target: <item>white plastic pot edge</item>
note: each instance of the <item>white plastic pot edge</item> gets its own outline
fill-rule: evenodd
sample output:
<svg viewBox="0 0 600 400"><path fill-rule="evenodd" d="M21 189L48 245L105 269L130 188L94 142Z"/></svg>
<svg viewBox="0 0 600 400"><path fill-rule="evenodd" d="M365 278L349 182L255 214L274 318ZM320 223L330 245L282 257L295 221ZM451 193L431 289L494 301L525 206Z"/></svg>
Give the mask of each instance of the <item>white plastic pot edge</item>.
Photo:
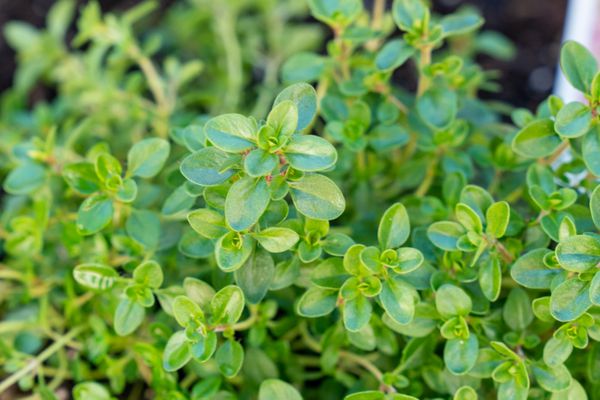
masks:
<svg viewBox="0 0 600 400"><path fill-rule="evenodd" d="M567 9L562 41L574 40L582 44L592 51L596 56L600 58L600 0L569 0ZM558 65L554 89L554 94L561 97L566 103L577 100L584 98L569 84Z"/></svg>

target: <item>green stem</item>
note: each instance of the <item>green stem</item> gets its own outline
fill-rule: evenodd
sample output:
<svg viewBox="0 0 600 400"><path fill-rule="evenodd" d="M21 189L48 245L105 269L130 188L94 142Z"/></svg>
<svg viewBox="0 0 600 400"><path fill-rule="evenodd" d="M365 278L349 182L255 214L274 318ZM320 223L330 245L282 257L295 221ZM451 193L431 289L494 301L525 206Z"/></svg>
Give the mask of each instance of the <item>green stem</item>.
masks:
<svg viewBox="0 0 600 400"><path fill-rule="evenodd" d="M497 241L496 240L495 245L495 246L498 251L504 262L508 264L512 264L514 261L514 257L504 246L501 242Z"/></svg>
<svg viewBox="0 0 600 400"><path fill-rule="evenodd" d="M358 176L359 180L364 179L366 175L366 168L367 170L366 163L366 155L364 150L362 150L357 153L357 168Z"/></svg>
<svg viewBox="0 0 600 400"><path fill-rule="evenodd" d="M4 392L14 384L41 365L46 360L62 348L72 339L84 330L84 326L80 326L74 328L66 334L61 337L37 356L31 360L22 368L10 376L0 383L0 394Z"/></svg>
<svg viewBox="0 0 600 400"><path fill-rule="evenodd" d="M565 151L569 148L570 144L568 140L563 141L561 144L545 161L544 159L543 164L548 165L552 165L563 153Z"/></svg>
<svg viewBox="0 0 600 400"><path fill-rule="evenodd" d="M430 45L426 45L421 48L420 54L419 69L419 76L417 94L419 96L423 94L425 90L429 87L430 82L428 77L423 73L424 68L431 63L431 54L432 50Z"/></svg>
<svg viewBox="0 0 600 400"><path fill-rule="evenodd" d="M423 180L417 189L415 193L416 197L422 197L426 195L434 181L436 171L439 161L439 157L436 153L436 155L430 162L427 168L425 176Z"/></svg>
<svg viewBox="0 0 600 400"><path fill-rule="evenodd" d="M212 2L214 15L215 29L218 37L221 39L225 55L227 76L227 89L223 99L222 108L228 111L232 111L236 110L239 102L239 94L242 90L243 78L241 48L235 30L236 25L235 14L228 2Z"/></svg>
<svg viewBox="0 0 600 400"><path fill-rule="evenodd" d="M381 30L383 23L383 19L385 11L385 0L374 0L372 10L371 29L375 31ZM369 51L376 51L380 47L381 43L381 39L374 39L367 42L365 46Z"/></svg>
<svg viewBox="0 0 600 400"><path fill-rule="evenodd" d="M129 54L134 61L138 64L146 79L150 90L156 102L156 113L157 118L155 128L159 136L166 137L168 133L168 122L169 116L173 109L174 105L168 98L165 84L163 80L151 59L144 55L142 51L136 43L129 48Z"/></svg>
<svg viewBox="0 0 600 400"><path fill-rule="evenodd" d="M301 336L304 342L307 346L309 348L313 351L319 354L322 350L320 343L313 338L308 331L307 325L305 321L300 324L300 330Z"/></svg>
<svg viewBox="0 0 600 400"><path fill-rule="evenodd" d="M222 332L226 330L230 329L234 331L240 331L250 329L255 323L259 317L258 308L255 306L251 306L250 311L251 315L245 320L232 325L221 325L214 327L214 332Z"/></svg>
<svg viewBox="0 0 600 400"><path fill-rule="evenodd" d="M352 353L344 351L339 351L340 358L344 358L348 361L356 364L361 366L375 377L380 383L384 391L391 392L396 392L395 388L384 383L383 380L383 374L379 368L372 363L369 359L364 356L359 355Z"/></svg>

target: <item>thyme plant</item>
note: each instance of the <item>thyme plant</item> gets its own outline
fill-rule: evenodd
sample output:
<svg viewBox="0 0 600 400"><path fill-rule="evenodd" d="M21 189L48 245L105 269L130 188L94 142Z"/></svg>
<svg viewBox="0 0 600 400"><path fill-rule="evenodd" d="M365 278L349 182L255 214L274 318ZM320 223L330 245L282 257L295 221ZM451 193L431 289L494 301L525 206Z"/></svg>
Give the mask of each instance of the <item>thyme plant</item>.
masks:
<svg viewBox="0 0 600 400"><path fill-rule="evenodd" d="M600 73L593 55L577 42L564 43L559 57L562 70L582 99L568 104L552 95L533 112L480 98L480 92L503 90L475 61L478 54L507 58L514 49L500 34L481 30L483 19L469 6L445 16L434 15L422 0L374 1L370 10L359 0L307 0L308 8L296 1L248 0L217 3L199 0L175 5L153 29L147 21L156 5L148 1L122 14L104 14L93 1L80 10L75 38L68 44L65 37L76 10L72 1L61 0L51 9L45 31L14 21L4 31L19 56L15 87L3 94L0 123L3 185L0 234L0 363L3 373L0 394L13 398L104 400L116 398L297 400L304 399L390 400L427 399L600 399ZM29 106L26 101L39 83L56 91L55 98ZM332 32L323 52L313 52L326 29ZM308 9L322 27L298 21ZM247 67L259 64L264 77L256 82ZM400 78L414 73L415 85ZM192 46L188 29L198 33Z"/></svg>

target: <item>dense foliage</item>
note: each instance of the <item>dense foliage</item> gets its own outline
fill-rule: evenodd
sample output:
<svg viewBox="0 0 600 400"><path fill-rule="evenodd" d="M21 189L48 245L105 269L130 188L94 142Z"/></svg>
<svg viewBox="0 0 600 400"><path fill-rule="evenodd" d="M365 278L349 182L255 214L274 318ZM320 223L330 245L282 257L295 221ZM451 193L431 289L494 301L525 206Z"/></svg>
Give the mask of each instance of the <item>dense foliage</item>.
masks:
<svg viewBox="0 0 600 400"><path fill-rule="evenodd" d="M434 399L600 399L600 116L600 75L595 58L581 45L568 41L561 50L561 68L572 85L582 93L580 102L565 103L553 95L534 112L479 98L481 91L498 91L494 74L477 66L476 55L510 58L514 49L499 33L479 31L484 21L468 6L446 16L433 15L422 0L374 1L372 11L359 0L245 0L226 1L190 0L158 12L150 1L121 14L103 14L94 1L79 10L75 36L68 33L76 11L72 0L61 0L51 9L45 31L14 21L4 28L8 40L18 53L19 65L13 89L3 93L0 114L2 193L0 285L0 361L5 377L0 383L0 396L92 400L117 398L198 399ZM308 11L323 25L306 22ZM54 94L40 102L40 89Z"/></svg>

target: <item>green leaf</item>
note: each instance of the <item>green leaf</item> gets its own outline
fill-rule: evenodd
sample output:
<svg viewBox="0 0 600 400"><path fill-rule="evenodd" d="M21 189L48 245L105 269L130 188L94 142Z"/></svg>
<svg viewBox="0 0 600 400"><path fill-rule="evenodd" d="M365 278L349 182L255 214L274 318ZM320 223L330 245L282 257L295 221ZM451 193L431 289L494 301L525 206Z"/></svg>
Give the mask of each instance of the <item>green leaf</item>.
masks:
<svg viewBox="0 0 600 400"><path fill-rule="evenodd" d="M422 265L424 261L424 257L420 250L408 247L403 247L398 249L397 250L397 264L392 267L395 273L400 274L406 274L411 272L417 269Z"/></svg>
<svg viewBox="0 0 600 400"><path fill-rule="evenodd" d="M15 195L24 195L32 193L43 185L46 180L46 171L43 166L34 162L28 161L13 169L12 169L4 181L3 188L7 193Z"/></svg>
<svg viewBox="0 0 600 400"><path fill-rule="evenodd" d="M479 284L484 295L489 301L496 301L499 297L502 285L502 271L500 263L497 258L489 258L479 266L478 277Z"/></svg>
<svg viewBox="0 0 600 400"><path fill-rule="evenodd" d="M403 245L407 240L410 234L410 222L407 211L403 204L399 203L395 203L386 210L380 220L377 234L378 240L382 249L394 249Z"/></svg>
<svg viewBox="0 0 600 400"><path fill-rule="evenodd" d="M287 383L278 379L267 379L262 382L259 389L258 400L272 400L276 399L295 400L302 400L302 397L298 391L294 387Z"/></svg>
<svg viewBox="0 0 600 400"><path fill-rule="evenodd" d="M510 219L510 208L509 204L505 201L501 201L493 204L487 209L486 214L486 233L491 235L496 238L501 238L505 233L509 223Z"/></svg>
<svg viewBox="0 0 600 400"><path fill-rule="evenodd" d="M468 386L461 386L455 393L452 400L477 400L478 398L477 392L472 387Z"/></svg>
<svg viewBox="0 0 600 400"><path fill-rule="evenodd" d="M237 231L242 231L248 229L257 222L268 206L270 199L270 195L268 186L264 178L255 179L250 177L245 177L235 182L228 191L225 203L225 217L228 224L231 228Z"/></svg>
<svg viewBox="0 0 600 400"><path fill-rule="evenodd" d="M196 259L199 258L206 258L215 253L215 246L213 241L197 234L190 229L186 229L179 241L178 246L178 250L185 256Z"/></svg>
<svg viewBox="0 0 600 400"><path fill-rule="evenodd" d="M170 145L168 141L160 138L148 138L136 143L129 151L127 156L128 164L127 176L150 178L158 174L163 167L169 155L170 149Z"/></svg>
<svg viewBox="0 0 600 400"><path fill-rule="evenodd" d="M244 295L242 291L239 287L233 285L229 285L218 291L212 299L210 303L210 307L214 324L233 324L238 321L242 314L244 307Z"/></svg>
<svg viewBox="0 0 600 400"><path fill-rule="evenodd" d="M215 257L219 268L226 272L232 272L241 267L251 255L254 249L254 240L247 235L240 235L235 232L230 232L219 239L215 245Z"/></svg>
<svg viewBox="0 0 600 400"><path fill-rule="evenodd" d="M120 163L117 159L107 152L101 152L97 157L95 161L95 170L97 175L99 179L107 185L109 184L111 180L116 178L119 183L121 182L122 167Z"/></svg>
<svg viewBox="0 0 600 400"><path fill-rule="evenodd" d="M353 239L347 235L340 233L335 232L328 235L321 243L324 251L329 254L335 256L343 256L346 252L354 243Z"/></svg>
<svg viewBox="0 0 600 400"><path fill-rule="evenodd" d="M215 294L215 290L207 283L201 280L194 278L190 277L186 277L183 282L183 286L186 294L191 300L199 305L203 308L208 306L212 298Z"/></svg>
<svg viewBox="0 0 600 400"><path fill-rule="evenodd" d="M128 235L141 244L148 248L152 249L158 247L161 231L160 220L158 216L155 212L147 210L133 210L126 223L126 230Z"/></svg>
<svg viewBox="0 0 600 400"><path fill-rule="evenodd" d="M481 16L471 11L460 12L445 16L441 19L440 23L442 27L444 37L458 35L462 35L474 31L483 25L484 21Z"/></svg>
<svg viewBox="0 0 600 400"><path fill-rule="evenodd" d="M173 315L180 326L186 327L192 322L196 323L200 322L204 322L204 313L199 305L186 296L180 295L175 298L172 305L172 309Z"/></svg>
<svg viewBox="0 0 600 400"><path fill-rule="evenodd" d="M308 4L309 4L312 15L317 19L333 26L346 26L356 19L362 10L362 2L359 0L309 0Z"/></svg>
<svg viewBox="0 0 600 400"><path fill-rule="evenodd" d="M268 251L272 253L280 253L291 249L299 240L299 235L292 229L280 227L272 227L261 230L260 232L253 234L253 236L259 243L263 247Z"/></svg>
<svg viewBox="0 0 600 400"><path fill-rule="evenodd" d="M109 400L113 399L111 396L109 391L102 385L95 382L81 382L74 386L73 391L73 398L76 400Z"/></svg>
<svg viewBox="0 0 600 400"><path fill-rule="evenodd" d="M560 66L567 79L575 88L584 93L590 93L591 85L594 76L597 72L598 68L597 62L594 56L582 45L574 41L567 41L562 45L560 56Z"/></svg>
<svg viewBox="0 0 600 400"><path fill-rule="evenodd" d="M518 154L524 157L531 158L542 158L550 155L559 147L562 142L561 138L557 135L554 129L554 122L548 118L541 120L536 120L528 124L521 130L517 133L512 142L512 149Z"/></svg>
<svg viewBox="0 0 600 400"><path fill-rule="evenodd" d="M211 358L215 351L217 346L217 335L214 331L210 331L204 336L199 335L194 341L190 342L190 349L193 357L197 362L202 363L206 362Z"/></svg>
<svg viewBox="0 0 600 400"><path fill-rule="evenodd" d="M590 92L592 99L599 100L600 100L600 71L598 71L595 75L593 80L592 81L591 88Z"/></svg>
<svg viewBox="0 0 600 400"><path fill-rule="evenodd" d="M563 365L559 365L554 367L550 367L539 363L532 365L532 372L540 386L544 389L550 392L559 392L568 389L571 384L571 375L568 369Z"/></svg>
<svg viewBox="0 0 600 400"><path fill-rule="evenodd" d="M437 310L443 317L447 318L459 315L464 316L470 313L472 308L472 301L468 294L462 289L456 286L449 284L445 284L436 290L435 301Z"/></svg>
<svg viewBox="0 0 600 400"><path fill-rule="evenodd" d="M315 89L311 85L304 83L298 83L287 87L277 96L274 102L274 106L275 106L284 101L289 100L295 104L298 114L298 121L296 129L298 131L304 130L312 121L316 114L317 108L317 97ZM356 3L360 3L359 1L355 1Z"/></svg>
<svg viewBox="0 0 600 400"><path fill-rule="evenodd" d="M573 349L573 345L567 340L561 339L555 337L551 337L546 343L544 347L543 354L543 359L546 364L551 367L555 367L561 365L568 359L571 354Z"/></svg>
<svg viewBox="0 0 600 400"><path fill-rule="evenodd" d="M502 383L498 386L497 399L500 400L527 400L528 398L529 387L520 385L514 378L510 380Z"/></svg>
<svg viewBox="0 0 600 400"><path fill-rule="evenodd" d="M372 391L363 391L355 393L353 393L344 397L344 400L385 400L385 397L386 398L384 393L380 391L370 390Z"/></svg>
<svg viewBox="0 0 600 400"><path fill-rule="evenodd" d="M163 366L165 370L171 372L176 371L186 365L191 360L192 356L190 346L184 330L175 333L170 337L166 345L163 355Z"/></svg>
<svg viewBox="0 0 600 400"><path fill-rule="evenodd" d="M521 285L528 288L537 289L547 289L551 287L552 282L557 275L561 273L561 269L552 269L545 266L544 259L551 251L546 249L535 249L518 258L511 268L510 272L513 279Z"/></svg>
<svg viewBox="0 0 600 400"><path fill-rule="evenodd" d="M88 195L98 191L101 186L95 171L94 165L88 162L79 162L65 166L62 171L62 176L63 178L71 188L82 194ZM7 192L11 192L7 190Z"/></svg>
<svg viewBox="0 0 600 400"><path fill-rule="evenodd" d="M444 361L449 371L456 375L462 375L467 373L474 367L478 357L479 345L476 335L471 333L467 339L451 339L446 342L444 349Z"/></svg>
<svg viewBox="0 0 600 400"><path fill-rule="evenodd" d="M528 325L532 322L534 318L529 297L526 291L520 288L513 288L510 292L503 308L503 317L506 324L514 331L522 331L526 329Z"/></svg>
<svg viewBox="0 0 600 400"><path fill-rule="evenodd" d="M244 160L244 170L250 177L259 177L269 175L277 165L279 161L277 155L269 153L262 149L255 149L248 153Z"/></svg>
<svg viewBox="0 0 600 400"><path fill-rule="evenodd" d="M465 204L477 213L482 221L485 221L485 213L488 208L493 204L493 199L491 195L485 190L479 186L471 185L466 185L461 191L460 197L459 201Z"/></svg>
<svg viewBox="0 0 600 400"><path fill-rule="evenodd" d="M151 288L156 289L162 285L163 281L163 272L160 266L157 262L152 260L148 260L143 262L136 267L133 272L133 278L135 282Z"/></svg>
<svg viewBox="0 0 600 400"><path fill-rule="evenodd" d="M586 235L576 235L567 238L558 244L556 250L556 254L558 261L563 268L569 271L576 272L584 272L592 268L596 268L600 262L600 240L594 237Z"/></svg>
<svg viewBox="0 0 600 400"><path fill-rule="evenodd" d="M459 223L448 221L441 221L431 224L427 230L427 236L432 243L437 247L443 250L450 251L458 250L457 244L459 239L465 232L463 227Z"/></svg>
<svg viewBox="0 0 600 400"><path fill-rule="evenodd" d="M341 215L345 208L345 200L341 191L331 179L319 174L308 174L299 180L290 182L291 194L293 202L298 212L310 218L324 220L331 220L335 219Z"/></svg>
<svg viewBox="0 0 600 400"><path fill-rule="evenodd" d="M133 178L128 178L123 180L122 184L116 194L116 199L124 203L130 203L134 201L137 197L138 189L136 182Z"/></svg>
<svg viewBox="0 0 600 400"><path fill-rule="evenodd" d="M543 296L545 297L540 297L533 300L532 305L532 310L535 316L542 321L546 322L550 322L555 321L551 314L550 309L550 300L551 302L550 296Z"/></svg>
<svg viewBox="0 0 600 400"><path fill-rule="evenodd" d="M191 212L187 215L187 220L194 231L203 236L210 239L215 239L220 237L229 232L225 226L225 218L219 213L210 209L204 208L202 209L198 209Z"/></svg>
<svg viewBox="0 0 600 400"><path fill-rule="evenodd" d="M92 263L84 263L75 267L73 271L73 277L79 284L87 288L104 291L113 287L119 275L114 268L102 264Z"/></svg>
<svg viewBox="0 0 600 400"><path fill-rule="evenodd" d="M237 375L243 363L244 357L244 350L240 343L230 339L225 342L217 351L215 355L215 360L218 364L219 370L225 377L232 378Z"/></svg>
<svg viewBox="0 0 600 400"><path fill-rule="evenodd" d="M343 305L343 319L345 328L350 331L357 331L364 327L370 320L372 312L372 306L368 298L359 294L355 298L345 301Z"/></svg>
<svg viewBox="0 0 600 400"><path fill-rule="evenodd" d="M429 126L434 129L442 129L446 128L455 120L458 107L458 100L455 92L442 86L432 86L424 92L421 96L417 98L416 108L423 121Z"/></svg>
<svg viewBox="0 0 600 400"><path fill-rule="evenodd" d="M458 203L455 208L455 214L458 221L467 231L471 231L477 233L481 233L483 229L483 225L481 220L477 213L473 209L467 205L462 203Z"/></svg>
<svg viewBox="0 0 600 400"><path fill-rule="evenodd" d="M416 290L409 284L399 279L388 278L384 281L381 293L379 294L379 298L383 307L387 313L392 319L400 324L407 324L412 321L415 313L415 302L418 297Z"/></svg>
<svg viewBox="0 0 600 400"><path fill-rule="evenodd" d="M290 100L284 100L274 105L267 118L267 124L274 129L278 136L289 137L295 132L298 124L298 111L294 102Z"/></svg>
<svg viewBox="0 0 600 400"><path fill-rule="evenodd" d="M588 132L592 123L592 113L590 108L579 102L572 102L565 105L558 113L556 117L555 126L556 132L558 132L561 136L569 138L574 138L582 136Z"/></svg>
<svg viewBox="0 0 600 400"><path fill-rule="evenodd" d="M422 1L423 0L394 0L392 8L393 19L400 29L407 31L411 31L416 28L422 27L425 22L429 17L429 11Z"/></svg>
<svg viewBox="0 0 600 400"><path fill-rule="evenodd" d="M582 150L582 155L586 166L591 173L596 176L600 176L600 157L598 156L600 153L600 124L596 124L594 128L583 137Z"/></svg>
<svg viewBox="0 0 600 400"><path fill-rule="evenodd" d="M226 152L233 153L240 153L251 148L255 139L257 128L255 122L249 118L239 114L223 114L209 120L206 124L204 128L207 139L216 147Z"/></svg>
<svg viewBox="0 0 600 400"><path fill-rule="evenodd" d="M590 196L590 208L592 219L597 229L600 230L600 184L594 190Z"/></svg>
<svg viewBox="0 0 600 400"><path fill-rule="evenodd" d="M191 400L202 400L213 396L218 393L222 383L222 378L219 376L211 376L198 381L193 387L191 393Z"/></svg>
<svg viewBox="0 0 600 400"><path fill-rule="evenodd" d="M320 137L312 135L294 135L288 144L284 149L284 153L290 165L297 170L310 172L326 170L336 164L337 158L337 153L334 147L326 140Z"/></svg>
<svg viewBox="0 0 600 400"><path fill-rule="evenodd" d="M387 42L379 51L375 59L375 64L377 68L384 71L393 70L399 67L407 61L415 52L414 48L401 39L395 39Z"/></svg>
<svg viewBox="0 0 600 400"><path fill-rule="evenodd" d="M287 83L306 82L312 82L317 81L325 69L326 65L326 59L318 54L307 52L301 52L293 55L286 60L281 69L281 75L283 82Z"/></svg>
<svg viewBox="0 0 600 400"><path fill-rule="evenodd" d="M349 277L349 276L343 265L342 259L338 258L329 258L322 261L311 273L311 281L316 285L322 288L335 289L339 289Z"/></svg>
<svg viewBox="0 0 600 400"><path fill-rule="evenodd" d="M238 286L243 290L247 302L251 304L257 304L263 299L267 292L275 274L275 265L271 255L267 252L259 248L254 253L245 263L241 268L235 271L235 279Z"/></svg>
<svg viewBox="0 0 600 400"><path fill-rule="evenodd" d="M228 180L235 172L233 169L224 167L229 158L226 153L214 147L209 147L200 150L186 157L181 164L180 171L187 180L198 185L207 186L216 186Z"/></svg>
<svg viewBox="0 0 600 400"><path fill-rule="evenodd" d="M114 317L114 328L116 333L120 336L126 336L132 333L140 326L144 319L145 314L145 310L143 306L125 297L121 299L116 309Z"/></svg>
<svg viewBox="0 0 600 400"><path fill-rule="evenodd" d="M590 288L589 291L590 301L595 305L600 305L600 273L595 273L593 278L590 284Z"/></svg>
<svg viewBox="0 0 600 400"><path fill-rule="evenodd" d="M570 278L560 284L552 291L551 298L551 313L558 321L565 322L574 320L580 316L592 306L589 293L589 283L582 281L577 278Z"/></svg>
<svg viewBox="0 0 600 400"><path fill-rule="evenodd" d="M94 194L82 202L77 214L77 228L80 234L85 235L90 235L98 232L111 223L113 215L113 201L105 195L101 194Z"/></svg>
<svg viewBox="0 0 600 400"><path fill-rule="evenodd" d="M325 289L318 287L311 287L304 293L298 302L297 307L297 313L302 316L312 318L324 316L330 313L335 309L337 300L337 290L333 289Z"/></svg>

